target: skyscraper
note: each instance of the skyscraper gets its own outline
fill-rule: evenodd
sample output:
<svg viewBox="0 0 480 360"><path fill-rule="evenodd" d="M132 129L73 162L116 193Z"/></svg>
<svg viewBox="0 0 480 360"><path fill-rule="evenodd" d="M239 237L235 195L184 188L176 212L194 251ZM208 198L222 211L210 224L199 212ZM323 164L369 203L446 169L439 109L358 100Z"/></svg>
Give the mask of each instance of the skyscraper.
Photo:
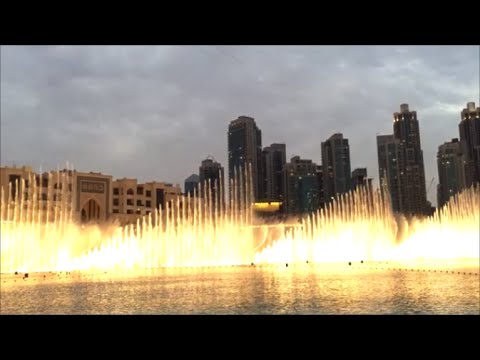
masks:
<svg viewBox="0 0 480 360"><path fill-rule="evenodd" d="M336 196L340 194L345 193L351 190L351 175L350 154L348 140L343 138L343 134L338 133L333 135L327 140L321 143L322 155L323 176L324 188L324 194L325 202L329 202Z"/></svg>
<svg viewBox="0 0 480 360"><path fill-rule="evenodd" d="M262 173L262 144L261 131L257 126L253 118L245 116L240 116L235 120L230 122L228 134L228 145L229 179L234 179L234 169L241 169L245 174L245 164L251 164L251 171L253 192L255 200L259 200L262 195L264 187L264 181L261 175ZM245 181L242 181L244 189L245 187Z"/></svg>
<svg viewBox="0 0 480 360"><path fill-rule="evenodd" d="M439 183L437 187L437 199L438 207L442 206L454 195L464 188L465 186L464 166L461 146L460 142L455 138L450 142L446 142L438 147L437 160L439 179Z"/></svg>
<svg viewBox="0 0 480 360"><path fill-rule="evenodd" d="M465 185L468 187L480 182L480 107L475 108L475 102L468 102L466 108L461 113L461 121L459 125L460 139L464 159L465 173Z"/></svg>
<svg viewBox="0 0 480 360"><path fill-rule="evenodd" d="M298 156L296 156L291 159L290 163L287 163L284 168L285 184L285 194L286 198L284 206L285 210L290 213L298 213L309 212L317 210L319 206L319 188L317 170L317 165L310 160L302 159Z"/></svg>
<svg viewBox="0 0 480 360"><path fill-rule="evenodd" d="M220 195L220 190L221 188L222 198L224 195L224 169L220 163L216 162L214 158L209 156L209 157L201 162L201 166L199 167L200 189L200 194L205 194L206 188L208 181L210 182L210 191L212 195L212 200L214 204L216 200L216 194Z"/></svg>
<svg viewBox="0 0 480 360"><path fill-rule="evenodd" d="M318 183L318 193L319 203L319 207L323 207L325 203L324 191L324 187L323 166L321 165L317 165L316 172L317 179Z"/></svg>
<svg viewBox="0 0 480 360"><path fill-rule="evenodd" d="M283 191L284 185L283 169L286 163L286 145L274 143L269 146L264 148L262 152L262 156L265 180L264 179L265 188L264 199L270 201L283 201L284 197Z"/></svg>
<svg viewBox="0 0 480 360"><path fill-rule="evenodd" d="M403 162L403 153L402 146L399 140L392 135L379 135L377 138L377 148L380 185L381 189L387 190L391 198L391 203L393 211L398 212L402 210L400 201L401 197L400 174L400 163Z"/></svg>
<svg viewBox="0 0 480 360"><path fill-rule="evenodd" d="M187 178L185 179L184 186L184 190L186 195L194 196L194 191L198 194L198 190L199 190L198 186L200 179L199 175L193 174Z"/></svg>
<svg viewBox="0 0 480 360"><path fill-rule="evenodd" d="M352 189L355 189L359 186L365 186L369 188L372 188L372 178L368 178L367 172L367 168L357 168L352 171Z"/></svg>
<svg viewBox="0 0 480 360"><path fill-rule="evenodd" d="M430 211L430 206L427 202L426 193L425 174L423 156L423 152L421 148L419 125L416 111L410 111L408 104L400 104L400 112L393 113L394 121L393 126L395 139L399 139L401 147L398 149L403 152L402 159L399 159L400 181L401 194L400 199L400 211L406 214L425 214Z"/></svg>

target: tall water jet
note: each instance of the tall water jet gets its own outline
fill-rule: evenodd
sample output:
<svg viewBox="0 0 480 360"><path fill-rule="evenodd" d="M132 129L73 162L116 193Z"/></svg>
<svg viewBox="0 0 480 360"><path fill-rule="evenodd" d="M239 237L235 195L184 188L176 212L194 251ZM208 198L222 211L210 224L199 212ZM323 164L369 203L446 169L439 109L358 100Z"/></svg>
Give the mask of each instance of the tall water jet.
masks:
<svg viewBox="0 0 480 360"><path fill-rule="evenodd" d="M298 220L291 219L281 224L265 224L253 214L253 186L251 178L251 167L236 169L234 178L229 183L228 199L224 199L223 179L202 186L200 192L194 191L193 196L166 203L165 209L159 208L132 224L122 227L117 224L81 224L75 219L72 195L66 172L47 173L47 177L30 175L28 181L20 180L1 189L0 211L1 221L1 272L68 270L153 268L169 266L218 266L229 265L310 262L315 263L369 260L389 260L408 261L418 259L478 259L479 249L478 234L480 226L480 188L468 189L454 197L431 217L407 219L392 212L389 197L381 190L372 191L361 187L336 199L325 207Z"/></svg>

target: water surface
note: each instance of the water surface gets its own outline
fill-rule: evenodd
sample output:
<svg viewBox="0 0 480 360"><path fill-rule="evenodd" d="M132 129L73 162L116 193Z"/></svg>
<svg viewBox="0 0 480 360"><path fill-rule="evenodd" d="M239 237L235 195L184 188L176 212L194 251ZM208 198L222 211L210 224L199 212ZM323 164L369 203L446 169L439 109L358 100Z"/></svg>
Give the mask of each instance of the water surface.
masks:
<svg viewBox="0 0 480 360"><path fill-rule="evenodd" d="M22 274L1 276L1 314L8 314L475 314L480 315L480 281L477 268L441 270L404 268L383 264L352 264L325 268L306 264L294 266L261 266L163 269L145 272L132 276L104 273L61 273L31 274L24 280Z"/></svg>

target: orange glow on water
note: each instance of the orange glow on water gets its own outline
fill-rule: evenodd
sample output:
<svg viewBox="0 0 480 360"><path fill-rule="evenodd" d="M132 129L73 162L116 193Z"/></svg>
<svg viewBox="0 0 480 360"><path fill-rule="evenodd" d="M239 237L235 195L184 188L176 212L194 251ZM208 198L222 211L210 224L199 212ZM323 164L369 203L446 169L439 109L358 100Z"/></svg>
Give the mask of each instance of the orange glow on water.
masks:
<svg viewBox="0 0 480 360"><path fill-rule="evenodd" d="M319 263L368 260L383 261L427 261L431 263L442 260L471 261L478 264L479 252L480 206L480 189L469 189L452 199L450 203L428 218L407 220L390 212L390 204L379 191L370 194L364 189L359 189L336 200L327 207L298 221L276 225L263 224L252 213L252 187L248 182L245 191L234 191L231 201L225 204L219 201L220 197L207 192L203 198L188 198L182 207L179 200L172 206L149 215L136 223L122 228L115 224L82 226L75 221L71 204L67 203L67 196L62 196L63 202L47 203L47 210L43 210L37 195L40 190L34 185L27 190L22 182L15 188L28 192L28 201L22 196L12 197L11 188L1 190L1 272L109 269L127 270L175 266L207 266L309 262ZM241 188L239 180L231 182L233 188Z"/></svg>

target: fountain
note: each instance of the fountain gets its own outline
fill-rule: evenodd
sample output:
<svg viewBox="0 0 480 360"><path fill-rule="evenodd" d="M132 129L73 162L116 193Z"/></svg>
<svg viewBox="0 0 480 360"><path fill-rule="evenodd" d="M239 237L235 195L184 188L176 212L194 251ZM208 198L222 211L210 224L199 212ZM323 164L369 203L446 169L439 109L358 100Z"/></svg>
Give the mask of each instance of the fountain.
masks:
<svg viewBox="0 0 480 360"><path fill-rule="evenodd" d="M117 224L80 224L74 217L71 193L67 192L67 175L63 172L49 173L48 192L46 204L42 202L41 184L30 178L27 185L24 180L1 189L1 273L85 270L98 269L138 269L168 267L280 264L376 261L472 261L478 265L480 216L480 191L479 187L464 190L431 217L406 219L392 212L387 196L379 190L369 191L365 188L359 188L336 199L325 208L305 216L300 220L277 225L269 225L256 218L251 207L253 197L250 170L238 171L230 181L228 201L223 201L225 190L216 183L203 187L203 193L187 197L144 217L136 223L122 227ZM54 189L53 183L62 184Z"/></svg>

